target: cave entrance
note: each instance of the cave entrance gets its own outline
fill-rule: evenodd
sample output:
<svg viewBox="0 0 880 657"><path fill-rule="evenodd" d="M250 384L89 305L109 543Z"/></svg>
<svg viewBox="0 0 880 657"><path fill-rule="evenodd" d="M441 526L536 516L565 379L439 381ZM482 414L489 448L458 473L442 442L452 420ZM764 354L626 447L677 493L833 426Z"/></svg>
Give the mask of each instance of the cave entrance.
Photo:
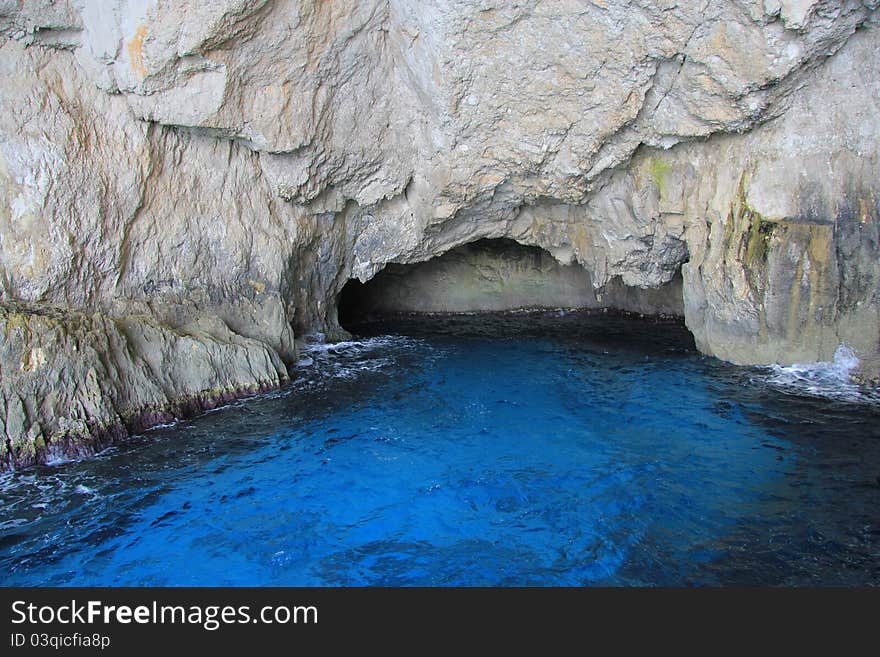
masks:
<svg viewBox="0 0 880 657"><path fill-rule="evenodd" d="M353 278L345 285L338 297L338 318L340 326L353 333L368 322L415 314L454 314L531 309L613 309L648 315L683 316L683 307L681 276L678 272L671 282L657 289L631 288L615 278L599 291L593 289L590 272L578 264L562 265L548 252L538 247L522 245L510 239L483 239L453 249L428 261L407 265L391 263L365 284Z"/></svg>

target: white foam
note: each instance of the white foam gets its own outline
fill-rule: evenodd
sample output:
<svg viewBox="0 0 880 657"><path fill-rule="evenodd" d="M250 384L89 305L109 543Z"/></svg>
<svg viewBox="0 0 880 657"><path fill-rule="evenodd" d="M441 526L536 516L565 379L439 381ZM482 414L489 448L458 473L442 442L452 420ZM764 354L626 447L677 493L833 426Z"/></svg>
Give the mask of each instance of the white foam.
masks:
<svg viewBox="0 0 880 657"><path fill-rule="evenodd" d="M73 462L77 459L59 454L55 452L48 454L44 465L51 466L57 466L62 465Z"/></svg>
<svg viewBox="0 0 880 657"><path fill-rule="evenodd" d="M340 341L342 342L328 343L318 342L309 344L304 351L311 352L321 352L336 351L351 347L363 347L363 343L358 341Z"/></svg>
<svg viewBox="0 0 880 657"><path fill-rule="evenodd" d="M333 343L317 342L311 343L306 347L305 351L309 353L357 353L385 346L406 344L412 342L411 339L398 336L378 336L362 340L342 341Z"/></svg>
<svg viewBox="0 0 880 657"><path fill-rule="evenodd" d="M403 350L418 348L422 350L426 348L424 341L404 336L384 335L357 340L353 340L330 343L312 342L305 347L303 356L299 364L304 375L295 381L295 386L308 386L316 384L322 379L352 379L366 372L377 372L394 365L397 361L396 356Z"/></svg>
<svg viewBox="0 0 880 657"><path fill-rule="evenodd" d="M819 362L787 366L773 365L769 367L770 375L767 380L769 384L785 392L828 398L845 401L878 403L879 399L852 381L851 374L859 364L859 360L854 351L842 343L835 351L834 360L830 362Z"/></svg>
<svg viewBox="0 0 880 657"><path fill-rule="evenodd" d="M355 378L359 373L366 372L375 372L394 364L395 360L387 358L376 358L359 361L345 365L335 364L332 371L334 377L339 378Z"/></svg>
<svg viewBox="0 0 880 657"><path fill-rule="evenodd" d="M152 425L145 430L145 432L155 431L163 429L170 428L174 427L178 425L180 421L176 419L166 423L160 423ZM103 452L100 453L103 454Z"/></svg>

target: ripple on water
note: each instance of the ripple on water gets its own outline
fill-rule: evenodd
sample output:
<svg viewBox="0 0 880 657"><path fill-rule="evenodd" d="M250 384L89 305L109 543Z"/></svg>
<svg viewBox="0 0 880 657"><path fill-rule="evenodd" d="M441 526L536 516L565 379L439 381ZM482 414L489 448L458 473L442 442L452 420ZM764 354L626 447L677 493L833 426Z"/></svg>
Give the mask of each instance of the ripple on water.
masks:
<svg viewBox="0 0 880 657"><path fill-rule="evenodd" d="M737 368L697 354L685 329L676 323L549 314L436 319L429 327L411 320L377 326L358 340L307 347L292 385L129 440L93 459L0 475L0 570L3 584L99 585L418 585L763 584L880 584L880 481L880 409L847 382L852 355L840 349L834 363L786 368Z"/></svg>

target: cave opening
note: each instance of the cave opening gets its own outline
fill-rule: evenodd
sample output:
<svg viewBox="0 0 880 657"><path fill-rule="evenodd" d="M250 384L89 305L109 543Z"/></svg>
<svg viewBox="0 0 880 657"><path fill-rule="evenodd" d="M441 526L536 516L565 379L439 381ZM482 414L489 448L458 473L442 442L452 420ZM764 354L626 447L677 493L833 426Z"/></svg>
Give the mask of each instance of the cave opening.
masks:
<svg viewBox="0 0 880 657"><path fill-rule="evenodd" d="M356 279L349 280L338 295L337 304L339 326L355 334L367 324L403 316L423 316L454 315L522 310L575 309L582 310L614 310L649 316L683 317L682 275L679 270L670 282L656 289L644 289L626 285L617 277L598 290L594 289L590 272L578 263L562 264L543 248L524 245L509 239L482 239L452 249L429 260L412 264L390 263L366 284Z"/></svg>

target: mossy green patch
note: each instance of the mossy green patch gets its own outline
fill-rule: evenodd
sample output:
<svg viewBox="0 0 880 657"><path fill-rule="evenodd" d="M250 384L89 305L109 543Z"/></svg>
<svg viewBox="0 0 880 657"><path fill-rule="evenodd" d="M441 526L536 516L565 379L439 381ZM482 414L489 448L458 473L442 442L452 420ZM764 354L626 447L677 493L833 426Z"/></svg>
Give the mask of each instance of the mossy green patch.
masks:
<svg viewBox="0 0 880 657"><path fill-rule="evenodd" d="M666 175L672 170L672 166L663 160L655 158L650 160L650 168L652 180L662 195L664 191Z"/></svg>
<svg viewBox="0 0 880 657"><path fill-rule="evenodd" d="M744 270L749 285L759 298L763 295L768 273L768 260L772 245L775 238L781 239L779 222L768 220L748 204L746 197L746 173L740 179L738 192L731 206L724 228L724 243L728 259L737 261Z"/></svg>
<svg viewBox="0 0 880 657"><path fill-rule="evenodd" d="M745 263L748 268L757 265L766 265L771 241L777 226L774 222L770 222L765 220L756 214L752 214L749 218L750 226L745 259Z"/></svg>

